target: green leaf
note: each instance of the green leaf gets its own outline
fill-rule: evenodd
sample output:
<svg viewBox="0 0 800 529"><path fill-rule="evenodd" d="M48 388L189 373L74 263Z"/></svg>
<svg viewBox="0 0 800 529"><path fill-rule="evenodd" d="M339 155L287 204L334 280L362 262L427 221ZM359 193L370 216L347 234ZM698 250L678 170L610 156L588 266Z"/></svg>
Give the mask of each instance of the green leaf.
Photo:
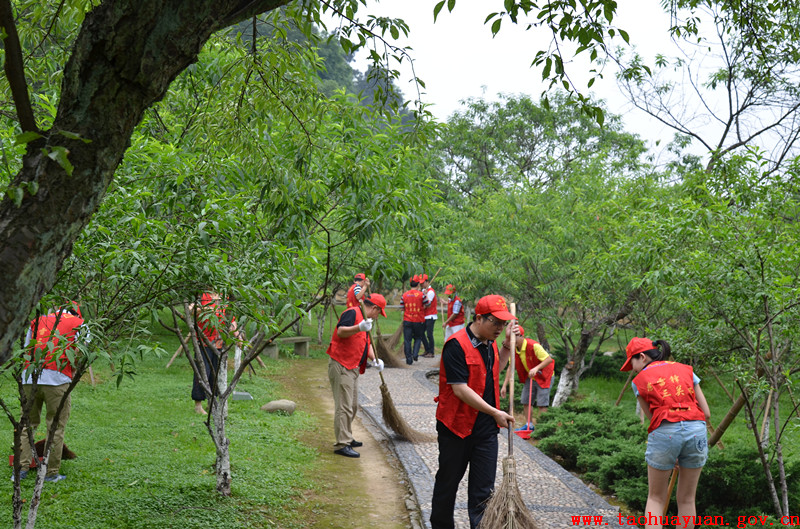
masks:
<svg viewBox="0 0 800 529"><path fill-rule="evenodd" d="M42 135L38 133L32 131L28 131L22 133L15 136L15 140L14 145L24 145L30 142L42 137Z"/></svg>
<svg viewBox="0 0 800 529"><path fill-rule="evenodd" d="M43 149L48 157L60 165L69 176L72 176L74 168L68 158L69 150L61 146L53 146L50 151Z"/></svg>
<svg viewBox="0 0 800 529"><path fill-rule="evenodd" d="M439 13L444 6L446 0L442 0L436 4L433 11L434 17L434 22L436 22Z"/></svg>
<svg viewBox="0 0 800 529"><path fill-rule="evenodd" d="M491 30L494 37L499 31L501 26L502 18L497 18L499 19L495 20L491 27Z"/></svg>
<svg viewBox="0 0 800 529"><path fill-rule="evenodd" d="M74 140L79 140L85 143L91 143L92 140L84 138L78 134L76 133L62 130L57 133L69 139Z"/></svg>

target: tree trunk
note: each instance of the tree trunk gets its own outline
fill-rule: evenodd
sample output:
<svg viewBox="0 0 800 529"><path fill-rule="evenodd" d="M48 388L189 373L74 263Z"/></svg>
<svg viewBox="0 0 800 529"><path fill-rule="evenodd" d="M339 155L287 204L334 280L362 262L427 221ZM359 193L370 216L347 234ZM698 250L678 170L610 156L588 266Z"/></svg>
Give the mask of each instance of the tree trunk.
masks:
<svg viewBox="0 0 800 529"><path fill-rule="evenodd" d="M36 194L25 193L20 204L16 205L8 193L0 204L0 316L0 363L5 363L10 356L12 343L23 331L33 307L52 288L57 273L72 250L72 245L99 206L145 110L163 97L174 78L196 60L200 49L213 33L239 21L286 4L289 0L186 0L166 2L162 0L106 0L86 15L69 60L64 68L61 96L52 129L41 131L42 137L29 144L12 186L36 182L39 188ZM73 168L70 172L48 156L65 152Z"/></svg>
<svg viewBox="0 0 800 529"><path fill-rule="evenodd" d="M220 349L220 360L216 370L217 377L215 394L210 399L210 419L213 424L208 426L216 449L215 471L216 477L216 491L225 496L230 496L231 492L230 454L229 449L230 441L226 436L225 430L228 408L227 402L229 394L227 376L227 353Z"/></svg>
<svg viewBox="0 0 800 529"><path fill-rule="evenodd" d="M552 403L552 407L559 407L563 405L574 392L578 389L580 369L573 364L572 365L569 363L562 369L559 380L557 391Z"/></svg>
<svg viewBox="0 0 800 529"><path fill-rule="evenodd" d="M595 333L591 331L583 331L579 341L567 358L567 363L562 370L556 394L552 404L553 407L559 407L565 403L568 399L578 388L583 362Z"/></svg>

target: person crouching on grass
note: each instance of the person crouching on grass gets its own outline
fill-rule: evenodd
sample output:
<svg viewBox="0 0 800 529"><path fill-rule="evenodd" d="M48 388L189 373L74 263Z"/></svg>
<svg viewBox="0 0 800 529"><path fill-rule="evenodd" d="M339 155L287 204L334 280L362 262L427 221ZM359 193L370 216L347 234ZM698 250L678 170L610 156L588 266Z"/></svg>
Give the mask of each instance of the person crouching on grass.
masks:
<svg viewBox="0 0 800 529"><path fill-rule="evenodd" d="M680 470L676 495L679 517L696 516L695 495L701 471L707 460L708 448L705 421L710 418L710 409L699 385L700 379L694 374L691 366L667 360L671 351L666 341L634 337L626 347L627 358L620 371L634 370L637 374L632 383L633 389L642 408L650 420L645 458L648 466L648 495L645 512L649 519L651 513L660 522L667 501L669 476L673 468Z"/></svg>
<svg viewBox="0 0 800 529"><path fill-rule="evenodd" d="M347 308L341 315L327 351L330 358L328 365L328 372L334 399L335 412L334 417L335 454L357 459L361 455L353 449L360 446L364 443L355 440L352 435L352 423L355 419L358 407L358 389L357 384L359 375L365 371L367 359L373 360L371 365L381 371L384 367L384 362L376 357L369 335L374 319L380 316L386 317L386 300L381 294L370 294L363 297L364 315L359 306Z"/></svg>

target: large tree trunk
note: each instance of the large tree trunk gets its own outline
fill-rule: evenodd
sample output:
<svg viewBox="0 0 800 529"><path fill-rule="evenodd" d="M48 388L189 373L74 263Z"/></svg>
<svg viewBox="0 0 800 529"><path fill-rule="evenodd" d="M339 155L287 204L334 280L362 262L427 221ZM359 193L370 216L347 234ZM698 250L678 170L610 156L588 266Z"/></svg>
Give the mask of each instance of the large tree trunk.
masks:
<svg viewBox="0 0 800 529"><path fill-rule="evenodd" d="M277 8L290 0L106 0L87 15L65 68L58 110L52 129L41 132L43 137L30 143L19 172L11 185L38 182L38 191L34 196L26 192L18 207L8 195L0 204L0 315L0 364L9 358L13 341L22 333L32 308L53 285L58 271L71 251L73 243L98 207L130 142L131 136L146 109L164 96L169 85L188 65L196 61L200 49L214 32L254 15ZM70 173L47 155L65 149L73 169Z"/></svg>

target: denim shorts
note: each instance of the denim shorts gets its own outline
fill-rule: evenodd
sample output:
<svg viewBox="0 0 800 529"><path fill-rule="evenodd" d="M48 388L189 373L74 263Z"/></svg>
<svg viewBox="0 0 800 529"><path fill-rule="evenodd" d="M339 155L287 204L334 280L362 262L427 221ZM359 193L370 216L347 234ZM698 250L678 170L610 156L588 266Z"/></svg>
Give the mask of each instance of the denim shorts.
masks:
<svg viewBox="0 0 800 529"><path fill-rule="evenodd" d="M671 422L663 421L660 426L649 434L645 456L648 465L659 470L669 470L675 467L676 461L682 468L700 468L704 466L707 460L708 452L706 425L705 421L693 421Z"/></svg>

